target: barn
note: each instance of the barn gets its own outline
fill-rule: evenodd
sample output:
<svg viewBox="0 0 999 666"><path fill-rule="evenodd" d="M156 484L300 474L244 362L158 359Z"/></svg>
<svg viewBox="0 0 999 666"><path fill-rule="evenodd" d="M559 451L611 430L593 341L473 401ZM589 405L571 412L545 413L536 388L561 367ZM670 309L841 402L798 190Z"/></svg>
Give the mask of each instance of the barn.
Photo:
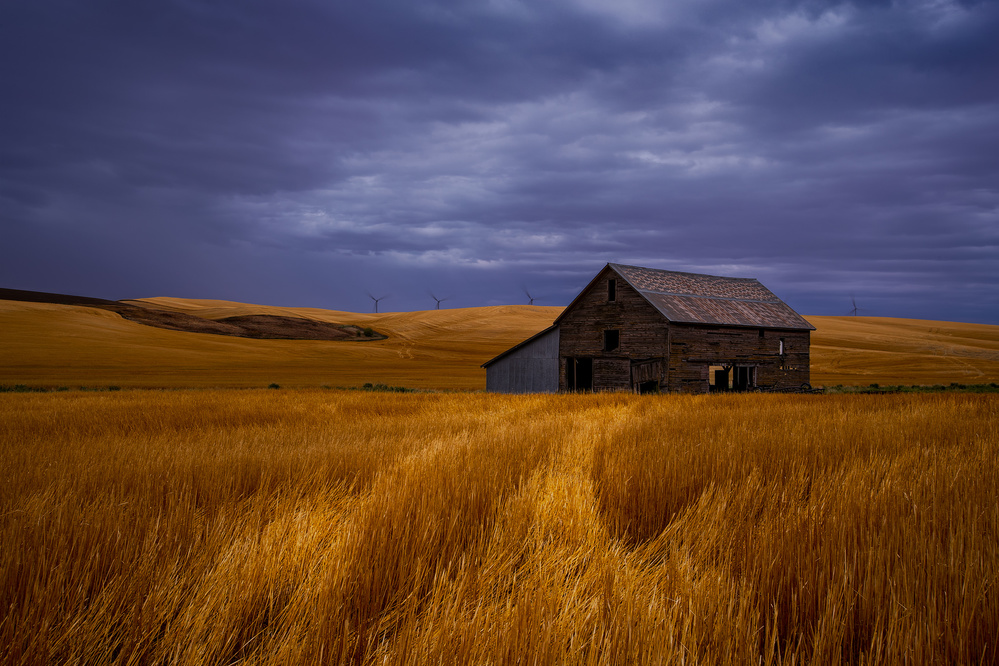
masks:
<svg viewBox="0 0 999 666"><path fill-rule="evenodd" d="M797 390L808 386L810 333L814 327L754 278L721 277L608 263L548 328L485 363L488 391L511 393L573 391L610 391L706 393L710 391Z"/></svg>

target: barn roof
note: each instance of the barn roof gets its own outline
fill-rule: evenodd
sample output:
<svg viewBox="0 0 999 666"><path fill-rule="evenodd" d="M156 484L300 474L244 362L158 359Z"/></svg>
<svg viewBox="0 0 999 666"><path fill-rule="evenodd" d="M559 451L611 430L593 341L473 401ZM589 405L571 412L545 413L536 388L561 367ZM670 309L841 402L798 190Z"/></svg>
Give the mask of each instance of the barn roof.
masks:
<svg viewBox="0 0 999 666"><path fill-rule="evenodd" d="M615 272L640 294L670 322L678 323L766 328L815 330L813 326L754 278L732 278L615 264L606 265Z"/></svg>

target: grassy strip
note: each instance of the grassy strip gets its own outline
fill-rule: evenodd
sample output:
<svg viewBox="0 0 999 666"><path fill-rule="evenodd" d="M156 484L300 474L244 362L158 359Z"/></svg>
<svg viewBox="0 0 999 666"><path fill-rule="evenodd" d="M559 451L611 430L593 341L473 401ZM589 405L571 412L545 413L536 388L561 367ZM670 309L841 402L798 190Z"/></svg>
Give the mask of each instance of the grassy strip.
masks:
<svg viewBox="0 0 999 666"><path fill-rule="evenodd" d="M974 384L952 383L948 385L881 385L877 383L872 383L866 386L849 386L839 385L825 388L823 393L832 394L878 394L901 393L919 393L923 394L942 393L999 393L999 383L992 382L987 384Z"/></svg>

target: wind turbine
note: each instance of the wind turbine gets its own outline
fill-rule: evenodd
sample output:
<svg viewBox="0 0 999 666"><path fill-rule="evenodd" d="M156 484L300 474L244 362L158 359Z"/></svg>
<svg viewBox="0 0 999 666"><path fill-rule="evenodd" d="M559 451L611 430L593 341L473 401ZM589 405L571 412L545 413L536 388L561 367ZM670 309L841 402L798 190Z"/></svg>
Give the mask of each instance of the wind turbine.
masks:
<svg viewBox="0 0 999 666"><path fill-rule="evenodd" d="M387 297L388 295L376 298L372 294L368 293L369 298L371 298L374 302L374 312L378 314L378 306L379 302Z"/></svg>
<svg viewBox="0 0 999 666"><path fill-rule="evenodd" d="M529 305L534 305L535 297L533 297L527 289L526 287L523 289L529 300Z"/></svg>
<svg viewBox="0 0 999 666"><path fill-rule="evenodd" d="M855 299L855 297L851 296L851 299L853 307L849 314L853 316L857 316L859 311L861 310L857 305Z"/></svg>
<svg viewBox="0 0 999 666"><path fill-rule="evenodd" d="M436 309L439 310L441 302L448 300L451 297L437 298L433 292L430 292L431 297L436 301Z"/></svg>

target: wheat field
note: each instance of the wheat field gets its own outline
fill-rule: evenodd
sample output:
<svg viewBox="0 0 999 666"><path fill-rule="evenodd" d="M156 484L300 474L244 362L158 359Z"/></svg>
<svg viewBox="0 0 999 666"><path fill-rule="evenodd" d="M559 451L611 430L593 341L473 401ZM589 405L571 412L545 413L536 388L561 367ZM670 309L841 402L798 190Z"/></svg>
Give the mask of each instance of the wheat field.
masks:
<svg viewBox="0 0 999 666"><path fill-rule="evenodd" d="M998 663L999 599L995 589L999 555L999 398L971 394L643 396L624 394L533 396L261 389L0 394L0 662L7 664L747 664Z"/></svg>
<svg viewBox="0 0 999 666"><path fill-rule="evenodd" d="M129 321L112 312L85 307L6 301L0 300L0 384L57 387L264 387L274 382L287 387L356 386L370 382L411 388L477 390L485 387L485 361L550 325L562 308L519 305L397 313L365 314L305 308L285 308L193 299L157 298L141 300L144 305L215 319L241 315L264 314L302 317L321 321L371 327L390 336L387 340L358 342L248 339L159 329ZM999 326L865 317L808 317L813 326L811 363L813 385L999 383Z"/></svg>

